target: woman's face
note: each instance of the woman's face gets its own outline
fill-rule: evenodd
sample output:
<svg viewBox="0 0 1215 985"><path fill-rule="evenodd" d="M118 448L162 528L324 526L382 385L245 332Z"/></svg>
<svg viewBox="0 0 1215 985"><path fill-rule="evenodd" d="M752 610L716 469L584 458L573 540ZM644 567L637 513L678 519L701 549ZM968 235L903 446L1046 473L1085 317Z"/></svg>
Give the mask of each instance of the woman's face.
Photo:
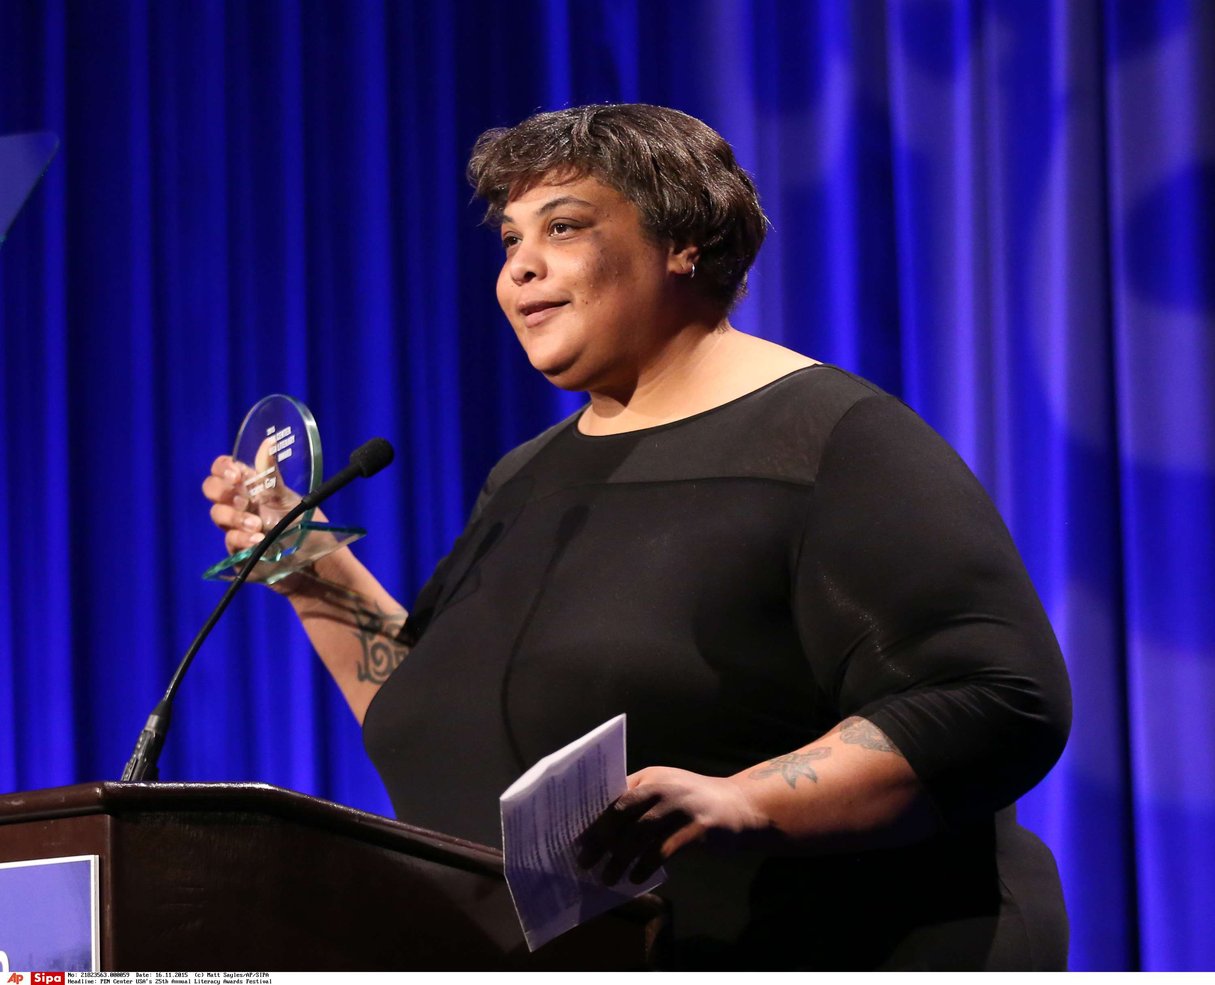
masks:
<svg viewBox="0 0 1215 985"><path fill-rule="evenodd" d="M631 391L647 365L679 325L677 278L689 271L686 256L658 243L644 232L636 207L618 192L590 177L569 182L539 184L507 203L501 229L505 260L497 282L497 297L533 367L561 388L609 394Z"/></svg>

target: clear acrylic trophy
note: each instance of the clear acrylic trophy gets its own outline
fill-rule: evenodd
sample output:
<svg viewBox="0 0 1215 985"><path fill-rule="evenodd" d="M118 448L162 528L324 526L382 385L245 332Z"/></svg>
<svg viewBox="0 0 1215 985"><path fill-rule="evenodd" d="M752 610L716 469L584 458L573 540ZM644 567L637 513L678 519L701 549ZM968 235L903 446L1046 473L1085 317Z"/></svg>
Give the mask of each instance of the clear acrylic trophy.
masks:
<svg viewBox="0 0 1215 985"><path fill-rule="evenodd" d="M315 490L322 483L322 455L318 429L309 408L288 395L274 394L260 400L247 414L237 435L233 456L242 472L240 494L248 501L243 510L260 516L266 532L306 494ZM271 585L335 550L364 536L367 531L354 527L342 527L312 521L311 511L304 513L298 522L286 530L259 561L247 580ZM204 572L206 579L233 579L252 552L251 547L226 558Z"/></svg>

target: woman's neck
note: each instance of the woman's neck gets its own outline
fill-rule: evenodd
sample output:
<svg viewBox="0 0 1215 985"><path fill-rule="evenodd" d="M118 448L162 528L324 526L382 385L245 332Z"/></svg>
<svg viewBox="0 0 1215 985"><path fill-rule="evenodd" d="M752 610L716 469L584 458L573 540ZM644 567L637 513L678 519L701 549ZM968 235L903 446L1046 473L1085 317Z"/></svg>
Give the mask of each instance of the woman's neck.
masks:
<svg viewBox="0 0 1215 985"><path fill-rule="evenodd" d="M579 421L579 431L590 436L621 433L665 424L698 414L750 393L799 368L814 365L816 361L779 345L737 331L725 319L715 328L698 327L679 334L649 360L628 392L590 393L590 406Z"/></svg>

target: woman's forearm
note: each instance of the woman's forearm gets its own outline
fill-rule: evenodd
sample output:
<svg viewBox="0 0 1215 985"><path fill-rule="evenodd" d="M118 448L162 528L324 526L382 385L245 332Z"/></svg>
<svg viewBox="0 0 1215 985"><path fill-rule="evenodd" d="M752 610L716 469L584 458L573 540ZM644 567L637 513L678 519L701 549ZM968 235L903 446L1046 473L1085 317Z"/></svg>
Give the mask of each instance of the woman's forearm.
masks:
<svg viewBox="0 0 1215 985"><path fill-rule="evenodd" d="M923 839L940 827L937 813L907 761L880 730L865 718L851 717L811 744L747 769L729 778L753 806L758 816L757 842L776 852L829 852L890 847Z"/></svg>
<svg viewBox="0 0 1215 985"><path fill-rule="evenodd" d="M389 675L408 653L408 648L397 638L408 614L347 547L316 561L311 573L298 576L287 595L313 646L338 686L360 725L372 699Z"/></svg>
<svg viewBox="0 0 1215 985"><path fill-rule="evenodd" d="M693 844L726 851L755 850L776 855L822 854L898 846L926 838L941 826L936 811L910 765L874 724L854 716L810 744L727 777L711 777L663 766L644 769L628 777L629 790L608 808L583 835L580 863L590 868L606 858L601 874L609 884L626 876L639 883L675 854Z"/></svg>

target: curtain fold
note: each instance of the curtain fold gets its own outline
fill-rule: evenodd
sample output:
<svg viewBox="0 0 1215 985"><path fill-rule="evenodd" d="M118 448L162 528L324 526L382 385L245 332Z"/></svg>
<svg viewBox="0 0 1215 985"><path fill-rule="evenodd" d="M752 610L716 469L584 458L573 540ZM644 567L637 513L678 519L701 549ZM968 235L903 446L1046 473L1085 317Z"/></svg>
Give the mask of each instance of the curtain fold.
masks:
<svg viewBox="0 0 1215 985"><path fill-rule="evenodd" d="M1215 856L1215 410L1215 5L1177 0L996 0L808 2L540 0L443 4L398 0L67 4L51 0L0 5L0 134L49 128L63 139L57 159L0 247L0 516L0 789L16 790L113 777L219 590L198 577L223 553L198 488L214 456L229 451L242 414L265 393L288 392L312 407L321 428L327 473L368 437L382 433L398 447L396 466L334 499L330 517L370 528L359 555L407 602L454 539L488 469L503 452L580 406L529 368L493 299L500 251L462 177L476 135L539 110L592 101L648 101L682 108L720 129L755 176L773 225L735 324L866 376L905 399L956 446L991 492L1020 547L1061 640L1076 691L1074 735L1056 771L1021 803L1021 818L1055 849L1070 906L1073 969L1209 969L1215 965ZM261 780L389 813L353 720L279 598L254 588L237 601L190 671L161 765L164 776L184 780Z"/></svg>

